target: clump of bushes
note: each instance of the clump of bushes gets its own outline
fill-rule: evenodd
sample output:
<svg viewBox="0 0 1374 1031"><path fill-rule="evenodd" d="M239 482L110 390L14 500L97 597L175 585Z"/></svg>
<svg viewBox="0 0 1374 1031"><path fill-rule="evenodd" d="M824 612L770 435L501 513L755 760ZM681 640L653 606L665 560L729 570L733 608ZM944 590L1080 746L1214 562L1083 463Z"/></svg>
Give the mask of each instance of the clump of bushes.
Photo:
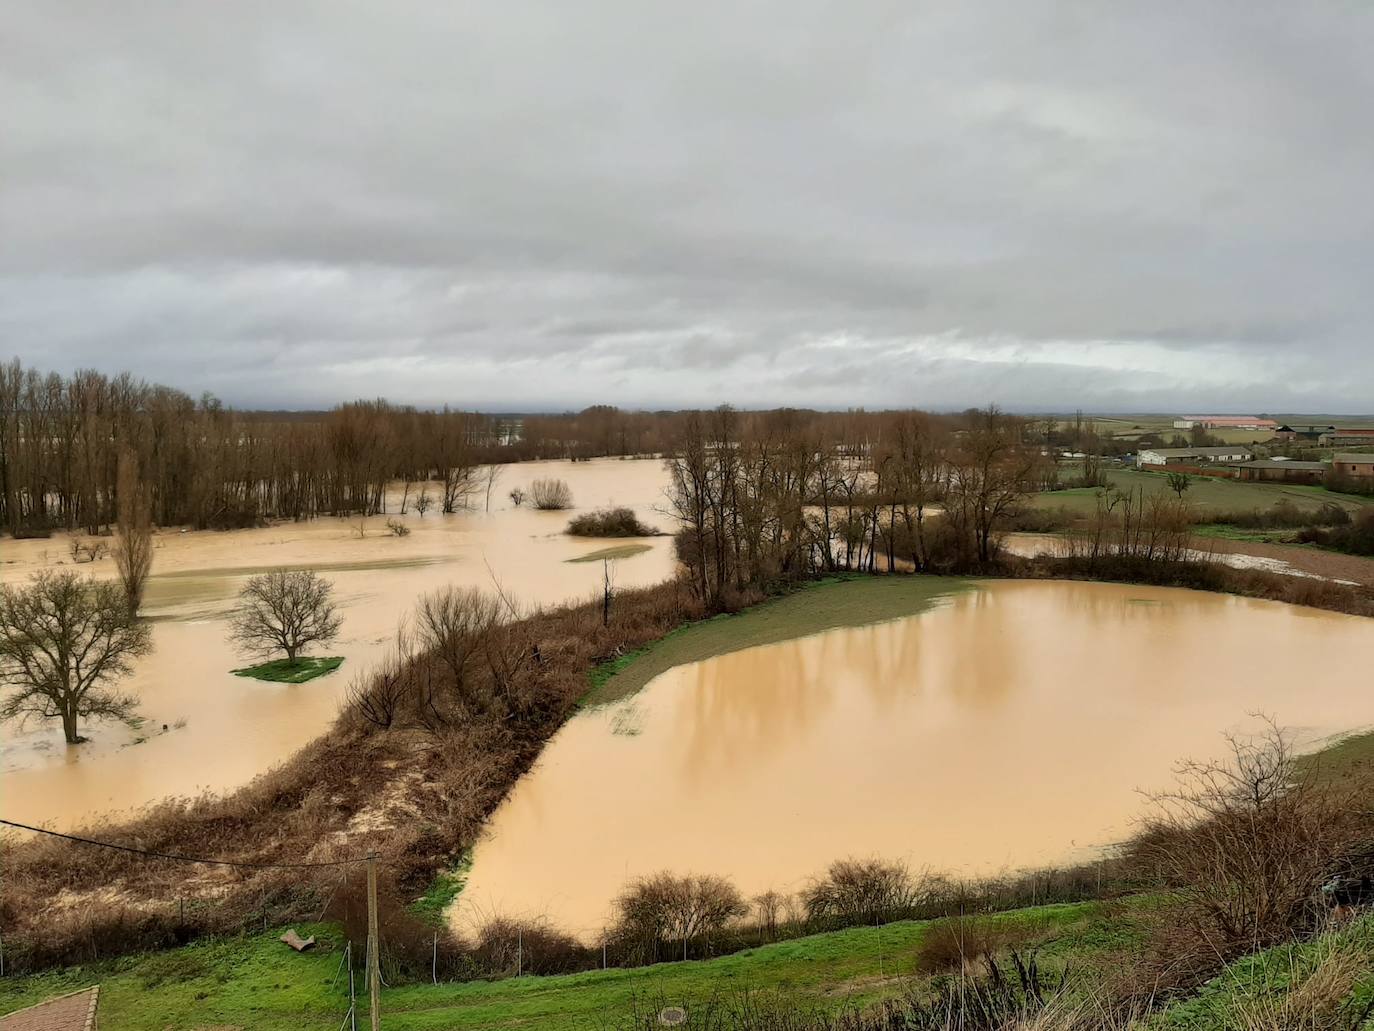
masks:
<svg viewBox="0 0 1374 1031"><path fill-rule="evenodd" d="M630 507L616 507L584 513L573 518L569 523L566 531L569 535L588 537L641 537L658 535L659 531L655 528L641 522Z"/></svg>
<svg viewBox="0 0 1374 1031"><path fill-rule="evenodd" d="M1030 937L1031 931L1024 926L1018 927L983 916L957 915L940 920L933 924L923 937L917 950L917 965L920 970L932 973L954 971L971 967L982 961L992 963L997 953L1003 949L1019 945Z"/></svg>
<svg viewBox="0 0 1374 1031"><path fill-rule="evenodd" d="M541 478L533 481L530 486L529 496L534 508L541 510L565 510L572 507L573 499L571 489L565 480L553 478Z"/></svg>
<svg viewBox="0 0 1374 1031"><path fill-rule="evenodd" d="M888 922L909 914L918 901L919 891L915 881L905 865L875 858L861 859L849 858L833 862L824 875L812 881L803 891L802 896L809 923L819 927L865 925Z"/></svg>
<svg viewBox="0 0 1374 1031"><path fill-rule="evenodd" d="M608 942L624 963L647 964L666 959L685 959L694 954L700 956L710 955L717 950L731 923L747 915L751 910L736 887L725 878L713 875L693 875L679 876L663 872L633 881L615 902L616 920L608 935Z"/></svg>
<svg viewBox="0 0 1374 1031"><path fill-rule="evenodd" d="M1362 510L1353 522L1347 520L1347 525L1334 525L1329 527L1311 526L1300 530L1296 539L1301 543L1312 543L1355 555L1374 556L1374 508Z"/></svg>
<svg viewBox="0 0 1374 1031"><path fill-rule="evenodd" d="M1329 501L1325 502L1315 511L1301 508L1285 497L1267 509L1228 511L1213 511L1197 515L1194 520L1197 524L1216 525L1231 525L1248 529L1292 529L1311 526L1333 526L1346 525L1351 522L1350 514L1344 506Z"/></svg>
<svg viewBox="0 0 1374 1031"><path fill-rule="evenodd" d="M509 917L493 916L478 927L471 940L461 944L473 971L484 977L508 977L518 975L554 975L571 973L594 968L600 958L568 934L553 927L545 920L519 920Z"/></svg>
<svg viewBox="0 0 1374 1031"><path fill-rule="evenodd" d="M1048 507L1039 507L1027 505L1016 510L1008 516L1006 529L1014 532L1048 533L1070 528L1075 520L1073 514L1066 506Z"/></svg>

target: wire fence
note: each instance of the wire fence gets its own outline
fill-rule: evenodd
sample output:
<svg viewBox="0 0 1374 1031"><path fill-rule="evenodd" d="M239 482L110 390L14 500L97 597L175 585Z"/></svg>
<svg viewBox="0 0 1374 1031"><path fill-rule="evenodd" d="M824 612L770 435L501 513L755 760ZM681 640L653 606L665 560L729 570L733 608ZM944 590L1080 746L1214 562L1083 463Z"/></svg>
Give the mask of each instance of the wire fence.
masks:
<svg viewBox="0 0 1374 1031"><path fill-rule="evenodd" d="M250 861L170 853L65 833L6 819L0 819L1 826L82 845L130 854L153 860L253 870L341 869L345 881L348 867L380 862L382 858L375 853L334 860L303 862ZM349 1004L340 1030L357 1031L356 970L353 961L353 947L350 939L346 945L330 991L336 987L340 974L346 967L348 971ZM183 894L176 901L179 922L185 925L188 899ZM192 911L212 905L212 900L191 899ZM4 941L0 938L0 977L5 974ZM268 925L268 910L265 901L262 910L264 931ZM437 934L435 940L435 964L437 969ZM380 941L376 947L380 953Z"/></svg>

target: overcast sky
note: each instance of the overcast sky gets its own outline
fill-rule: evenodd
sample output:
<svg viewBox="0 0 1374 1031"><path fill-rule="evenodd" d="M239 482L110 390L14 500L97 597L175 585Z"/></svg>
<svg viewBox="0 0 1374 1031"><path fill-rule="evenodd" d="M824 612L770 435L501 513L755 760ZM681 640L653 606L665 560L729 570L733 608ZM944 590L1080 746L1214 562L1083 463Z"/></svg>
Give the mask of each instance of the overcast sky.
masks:
<svg viewBox="0 0 1374 1031"><path fill-rule="evenodd" d="M746 2L249 2L0 0L0 354L63 373L84 366L136 374L246 406L311 407L359 396L498 409L716 404L964 406L993 400L1016 409L1374 411L1374 3L1337 2Z"/></svg>

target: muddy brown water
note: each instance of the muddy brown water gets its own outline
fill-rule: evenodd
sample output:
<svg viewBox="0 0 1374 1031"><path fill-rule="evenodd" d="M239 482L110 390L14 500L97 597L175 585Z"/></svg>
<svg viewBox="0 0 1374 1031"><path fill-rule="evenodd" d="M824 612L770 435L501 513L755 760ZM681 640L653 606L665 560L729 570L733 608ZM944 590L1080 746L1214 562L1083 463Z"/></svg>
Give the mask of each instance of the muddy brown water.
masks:
<svg viewBox="0 0 1374 1031"><path fill-rule="evenodd" d="M349 677L382 655L398 623L423 592L449 584L490 586L492 575L522 605L544 605L591 597L601 589L602 564L566 561L606 547L607 541L571 538L562 533L572 512L542 512L512 506L507 491L539 477L557 476L570 482L577 511L612 504L631 506L644 521L664 528L666 473L658 461L532 462L506 467L493 493L490 514L479 496L472 512L404 516L410 536L392 537L382 516L367 520L365 536L356 535L357 520L326 519L239 531L159 532L144 612L153 622L153 653L140 661L124 686L138 694L146 723L137 731L112 723L86 722L88 742L69 748L54 724L0 727L0 815L15 821L69 827L93 817L129 810L167 796L228 791L284 760L332 722ZM249 661L226 642L227 616L238 589L254 573L281 567L314 569L333 582L344 620L340 639L322 651L347 660L338 672L302 685L270 684L230 674ZM0 581L14 584L41 567L71 568L65 536L46 540L0 541ZM623 588L662 582L674 567L669 537L646 540L648 550L616 562L615 580ZM97 576L115 575L109 558L75 567Z"/></svg>
<svg viewBox="0 0 1374 1031"><path fill-rule="evenodd" d="M464 926L488 914L541 915L593 941L617 892L632 878L662 870L728 874L747 896L772 888L790 892L837 857L875 855L906 861L914 869L973 876L1087 857L1127 835L1149 802L1140 792L1169 787L1177 760L1223 756L1223 731L1253 732L1257 711L1271 715L1308 744L1374 722L1374 697L1367 675L1374 621L1280 604L1191 591L1091 583L993 581L972 589L919 616L756 648L669 670L628 700L578 715L563 728L492 819L452 918Z"/></svg>

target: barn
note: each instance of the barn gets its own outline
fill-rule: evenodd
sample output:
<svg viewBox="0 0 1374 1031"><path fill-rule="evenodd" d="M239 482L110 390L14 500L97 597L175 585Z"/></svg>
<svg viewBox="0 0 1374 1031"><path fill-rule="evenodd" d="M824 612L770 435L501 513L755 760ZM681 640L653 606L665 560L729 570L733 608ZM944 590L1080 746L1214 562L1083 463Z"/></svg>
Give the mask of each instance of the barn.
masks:
<svg viewBox="0 0 1374 1031"><path fill-rule="evenodd" d="M1344 453L1333 456L1333 472L1339 477L1374 480L1374 454Z"/></svg>

